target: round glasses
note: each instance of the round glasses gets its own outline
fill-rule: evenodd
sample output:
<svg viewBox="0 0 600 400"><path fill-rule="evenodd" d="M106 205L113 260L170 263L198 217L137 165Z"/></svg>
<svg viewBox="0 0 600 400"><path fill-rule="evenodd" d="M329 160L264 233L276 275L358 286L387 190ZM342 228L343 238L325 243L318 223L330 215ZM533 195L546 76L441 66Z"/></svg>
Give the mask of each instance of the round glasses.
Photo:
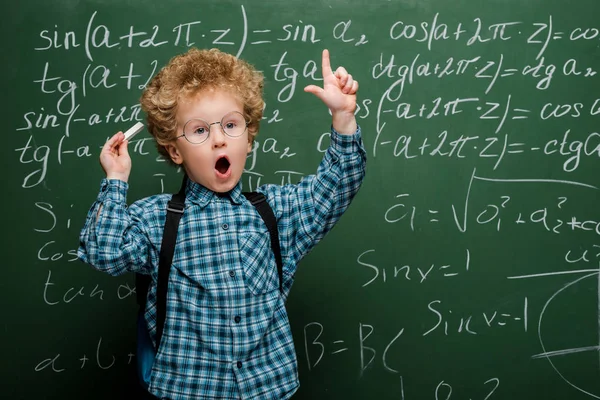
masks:
<svg viewBox="0 0 600 400"><path fill-rule="evenodd" d="M198 118L191 119L186 122L183 128L183 134L176 138L184 137L189 142L193 144L200 144L204 142L209 138L211 125L220 125L222 132L229 137L235 138L244 134L247 128L248 124L241 112L233 111L226 114L220 121L209 123L202 119Z"/></svg>

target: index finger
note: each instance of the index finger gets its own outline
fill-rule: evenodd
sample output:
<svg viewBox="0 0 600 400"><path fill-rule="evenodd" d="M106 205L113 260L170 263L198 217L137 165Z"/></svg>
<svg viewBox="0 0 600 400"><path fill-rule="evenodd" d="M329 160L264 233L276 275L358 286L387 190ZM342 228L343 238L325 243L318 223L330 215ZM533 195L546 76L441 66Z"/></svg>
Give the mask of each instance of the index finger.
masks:
<svg viewBox="0 0 600 400"><path fill-rule="evenodd" d="M118 145L117 141L120 139L120 135L122 135L122 132L120 131L115 134L104 144L103 149L109 150L116 146L117 145Z"/></svg>
<svg viewBox="0 0 600 400"><path fill-rule="evenodd" d="M331 68L329 51L325 48L322 53L322 74L324 78L329 75L333 75L333 72Z"/></svg>

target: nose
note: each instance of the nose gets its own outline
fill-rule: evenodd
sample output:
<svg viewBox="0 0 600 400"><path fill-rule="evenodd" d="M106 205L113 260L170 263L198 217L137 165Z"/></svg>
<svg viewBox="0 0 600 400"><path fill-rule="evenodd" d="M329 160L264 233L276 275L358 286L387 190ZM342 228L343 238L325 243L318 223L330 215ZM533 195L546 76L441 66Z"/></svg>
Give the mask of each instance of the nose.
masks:
<svg viewBox="0 0 600 400"><path fill-rule="evenodd" d="M225 146L226 142L225 134L222 130L219 122L218 122L211 124L209 128L212 129L209 136L211 139L212 148L219 148Z"/></svg>

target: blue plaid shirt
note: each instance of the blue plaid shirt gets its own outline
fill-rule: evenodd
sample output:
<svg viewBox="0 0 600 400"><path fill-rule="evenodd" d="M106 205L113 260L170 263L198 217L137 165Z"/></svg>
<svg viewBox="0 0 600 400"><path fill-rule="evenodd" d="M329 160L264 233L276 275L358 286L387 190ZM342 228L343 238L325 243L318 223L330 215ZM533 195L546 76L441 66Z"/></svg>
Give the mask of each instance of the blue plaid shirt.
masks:
<svg viewBox="0 0 600 400"><path fill-rule="evenodd" d="M265 194L277 218L283 264L283 296L279 289L279 278L267 228L257 211L242 195L240 182L228 195L218 195L193 181L188 183L185 210L180 223L167 294L167 314L160 348L153 366L150 389L151 394L164 399L288 399L299 387L295 349L285 306L285 299L292 285L297 264L337 222L360 187L365 173L366 157L359 129L354 135L342 135L332 130L331 143L315 175L306 176L296 185L263 185L256 190ZM160 250L169 194L154 195L126 206L127 183L121 181L104 179L97 199L90 210L80 236L79 258L99 270L115 275L131 272L150 274L153 281L149 289L145 319L152 341L156 332L156 283Z"/></svg>

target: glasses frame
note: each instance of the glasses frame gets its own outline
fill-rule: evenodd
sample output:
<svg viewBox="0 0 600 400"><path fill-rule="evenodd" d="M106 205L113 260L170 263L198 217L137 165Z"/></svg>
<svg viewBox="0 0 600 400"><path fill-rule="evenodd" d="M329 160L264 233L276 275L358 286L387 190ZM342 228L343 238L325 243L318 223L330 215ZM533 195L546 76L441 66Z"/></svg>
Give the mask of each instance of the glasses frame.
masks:
<svg viewBox="0 0 600 400"><path fill-rule="evenodd" d="M248 130L248 126L250 122L246 120L246 119L242 113L238 111L231 111L226 114L222 117L220 121L210 123L202 118L192 118L185 123L183 127L183 133L174 139L178 139L184 137L189 143L197 145L205 143L209 139L211 132L211 127L214 125L219 125L223 134L228 137L232 138L236 138L241 136ZM200 121L206 124L208 128L208 133L203 141L199 142L193 142L186 136L185 131L186 126L192 121ZM237 136L233 136L226 132L223 126L223 121L226 117L232 114L239 114L245 122L245 126L243 131Z"/></svg>

